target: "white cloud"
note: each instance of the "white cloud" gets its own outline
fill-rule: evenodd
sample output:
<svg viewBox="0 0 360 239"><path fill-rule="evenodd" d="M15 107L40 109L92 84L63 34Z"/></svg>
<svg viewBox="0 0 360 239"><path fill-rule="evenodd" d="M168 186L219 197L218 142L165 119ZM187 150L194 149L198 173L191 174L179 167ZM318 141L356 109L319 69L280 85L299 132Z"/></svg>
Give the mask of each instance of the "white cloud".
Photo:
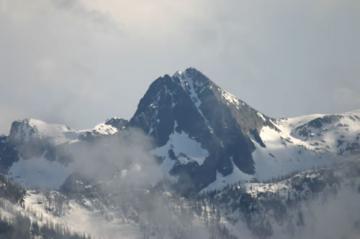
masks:
<svg viewBox="0 0 360 239"><path fill-rule="evenodd" d="M37 117L45 120L65 122L74 127L89 127L113 115L130 117L149 84L158 76L191 66L197 67L219 84L257 108L271 115L279 116L329 111L327 112L345 111L358 106L351 96L340 104L335 104L337 87L344 81L353 82L355 97L360 93L359 79L360 47L360 31L358 27L360 4L358 0L298 0L294 1L276 0L271 2L263 0L221 1L164 1L86 0L1 0L0 5L0 73L1 77L0 84L0 132L6 132L12 118Z"/></svg>

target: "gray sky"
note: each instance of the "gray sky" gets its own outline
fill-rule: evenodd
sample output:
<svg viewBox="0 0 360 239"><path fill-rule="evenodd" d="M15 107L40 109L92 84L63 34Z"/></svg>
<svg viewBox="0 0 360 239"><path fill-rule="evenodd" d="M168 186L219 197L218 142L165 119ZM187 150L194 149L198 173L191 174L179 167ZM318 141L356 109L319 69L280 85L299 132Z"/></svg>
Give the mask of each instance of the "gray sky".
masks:
<svg viewBox="0 0 360 239"><path fill-rule="evenodd" d="M183 0L179 1L161 0L31 0L0 0L0 133L7 133L12 120L28 117L40 118L47 121L65 123L74 128L88 128L112 116L129 118L135 110L138 102L151 82L159 76L192 66L199 69L218 84L259 110L271 116L291 116L319 112L340 112L360 108L360 0L228 0L224 1L210 0Z"/></svg>

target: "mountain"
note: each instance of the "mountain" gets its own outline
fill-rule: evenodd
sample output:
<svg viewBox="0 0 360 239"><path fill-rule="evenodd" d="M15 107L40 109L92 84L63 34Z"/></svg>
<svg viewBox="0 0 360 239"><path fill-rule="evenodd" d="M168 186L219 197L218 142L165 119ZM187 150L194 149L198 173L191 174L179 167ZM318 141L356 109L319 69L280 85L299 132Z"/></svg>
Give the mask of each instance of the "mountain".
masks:
<svg viewBox="0 0 360 239"><path fill-rule="evenodd" d="M167 161L167 169L171 174L180 175L181 185L186 185L186 181L190 180L191 185L195 184L198 189L207 185L215 180L217 172L225 176L231 174L236 167L246 174L255 174L255 168L252 153L255 149L255 144L265 147L259 135L259 130L265 126L276 129L272 119L255 110L245 103L218 86L197 70L192 67L182 72L177 72L172 76L166 75L153 82L139 104L137 111L130 121L130 126L140 128L147 134L153 137L157 146L156 153L162 160Z"/></svg>
<svg viewBox="0 0 360 239"><path fill-rule="evenodd" d="M86 142L92 142L98 138L114 135L121 129L106 123L101 123L97 125L92 129L80 130L75 130L65 125L50 123L31 118L12 122L9 136L2 136L0 139L0 172L4 173L18 182L27 186L39 186L49 188L58 189L64 183L65 179L73 173L74 169L74 159L71 154L71 152ZM121 119L111 119L111 122L121 122Z"/></svg>
<svg viewBox="0 0 360 239"><path fill-rule="evenodd" d="M129 120L113 117L91 129L77 130L61 124L49 123L32 118L12 122L9 136L0 136L0 224L0 238L118 238L118 234L126 238L183 238L217 238L228 239L245 238L310 238L313 232L320 234L314 238L358 238L360 231L360 209L357 205L360 198L360 110L338 114L318 114L279 119L263 114L217 85L202 73L194 68L160 77L152 83L139 103L135 113ZM323 234L322 221L327 222L327 228L342 228L327 235ZM337 217L335 223L327 219ZM331 208L341 208L333 213Z"/></svg>
<svg viewBox="0 0 360 239"><path fill-rule="evenodd" d="M246 103L221 88L196 69L190 68L182 72L177 72L172 76L166 75L154 81L140 102L137 110L129 123L130 127L140 128L154 139L156 144L154 154L161 159L164 171L176 176L183 190L191 189L197 191L203 189L217 189L237 181L258 179L266 180L316 166L331 163L341 154L334 149L334 141L343 142L342 153L358 153L359 145L358 112L353 112L336 115L314 115L284 119L276 119L268 116L254 109Z"/></svg>
<svg viewBox="0 0 360 239"><path fill-rule="evenodd" d="M176 182L177 190L184 193L215 190L240 181L267 180L323 165L331 164L345 157L357 157L360 151L360 111L331 115L314 115L277 119L270 117L256 110L243 101L221 88L199 71L193 68L189 68L182 72L176 72L173 76L166 75L155 80L140 101L136 112L129 121L114 117L94 127L94 129L76 130L64 125L46 123L40 120L30 119L16 121L12 124L9 136L2 138L0 144L0 158L2 171L9 171L13 163L18 162L16 169L24 169L23 165L19 166L19 159L42 157L53 162L61 162L53 167L61 168L72 161L64 152L77 147L85 142L91 142L98 139L122 134L131 129L140 129L153 140L152 154L158 159L163 172ZM73 170L63 169L67 174ZM38 165L48 164L39 162ZM49 164L49 169L54 168Z"/></svg>

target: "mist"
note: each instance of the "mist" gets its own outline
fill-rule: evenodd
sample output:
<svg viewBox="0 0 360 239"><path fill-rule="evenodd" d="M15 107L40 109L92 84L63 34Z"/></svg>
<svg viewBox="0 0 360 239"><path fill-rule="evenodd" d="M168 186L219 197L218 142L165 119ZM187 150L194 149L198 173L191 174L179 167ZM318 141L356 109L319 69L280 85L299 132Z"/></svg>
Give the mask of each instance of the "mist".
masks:
<svg viewBox="0 0 360 239"><path fill-rule="evenodd" d="M81 175L85 178L95 187L100 199L104 195L109 206L102 207L104 217L81 217L83 228L96 238L98 237L111 239L120 238L166 238L173 239L180 238L184 239L188 238L211 239L219 238L260 239L248 227L241 215L239 221L233 222L227 216L227 211L209 201L203 201L192 198L185 198L171 190L171 182L176 179L163 172L159 166L159 159L154 158L151 153L153 145L151 139L139 130L133 129L128 129L113 137L107 137L87 142L83 142L75 147L66 150L67 156L71 155L73 172ZM316 195L309 200L302 201L295 206L290 206L287 213L288 219L281 223L270 213L263 216L269 220L272 227L272 234L263 238L285 239L289 238L302 239L310 238L319 239L337 239L341 238L352 239L358 238L360 231L360 192L355 181L339 185L335 190L327 190ZM301 224L297 225L285 223L290 222L301 213Z"/></svg>
<svg viewBox="0 0 360 239"><path fill-rule="evenodd" d="M320 198L306 203L302 205L301 210L303 214L305 224L303 227L299 227L291 238L300 239L314 238L315 239L337 239L341 238L352 239L359 238L360 232L359 221L360 223L360 207L358 203L360 199L360 193L352 188L344 187L335 195L325 198ZM281 231L274 234L273 238L285 239L290 237L288 235L284 235Z"/></svg>
<svg viewBox="0 0 360 239"><path fill-rule="evenodd" d="M82 222L78 230L82 230L97 238L113 239L118 238L152 238L152 234L159 238L210 238L210 233L202 220L197 219L187 204L186 200L161 188L162 183L174 180L162 171L158 160L152 156L151 151L153 144L151 138L143 134L141 130L133 129L122 130L118 135L81 142L62 149L60 153L67 161L72 173L75 177L73 182L66 181L62 187L63 192L78 201L77 196L85 193L71 187L72 183L77 183L82 179L92 193L98 195L94 198L95 210L102 210L101 214L96 216L89 216L85 213L79 213L78 218Z"/></svg>

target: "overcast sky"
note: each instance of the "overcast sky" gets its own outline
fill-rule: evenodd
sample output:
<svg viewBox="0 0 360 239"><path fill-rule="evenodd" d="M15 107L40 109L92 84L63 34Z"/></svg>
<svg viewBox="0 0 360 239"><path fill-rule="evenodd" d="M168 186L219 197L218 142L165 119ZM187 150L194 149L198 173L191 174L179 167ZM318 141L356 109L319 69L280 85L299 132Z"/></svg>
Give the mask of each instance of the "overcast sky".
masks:
<svg viewBox="0 0 360 239"><path fill-rule="evenodd" d="M192 66L200 70L218 84L259 110L271 116L290 116L320 112L340 112L360 108L360 0L201 0L53 0L0 0L0 133L7 133L12 120L30 117L39 118L47 121L64 123L75 128L88 128L112 116L128 118L134 113L138 102L152 81L159 76Z"/></svg>

